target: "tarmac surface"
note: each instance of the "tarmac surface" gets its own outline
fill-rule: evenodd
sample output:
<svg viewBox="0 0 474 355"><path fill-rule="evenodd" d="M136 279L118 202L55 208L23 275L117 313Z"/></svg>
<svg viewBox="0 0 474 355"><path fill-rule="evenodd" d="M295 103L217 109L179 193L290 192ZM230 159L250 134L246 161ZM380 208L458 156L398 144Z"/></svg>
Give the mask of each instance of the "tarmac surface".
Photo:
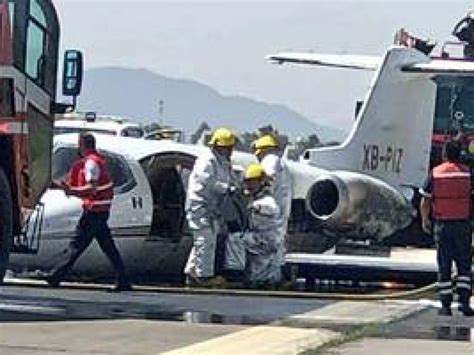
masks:
<svg viewBox="0 0 474 355"><path fill-rule="evenodd" d="M437 316L437 310L432 305L421 311L403 320L394 322L385 326L376 326L362 339L348 343L336 348L326 349L323 353L329 355L371 355L375 354L390 355L400 354L409 355L431 354L454 355L474 354L474 319L461 316L453 309L454 317L443 317Z"/></svg>
<svg viewBox="0 0 474 355"><path fill-rule="evenodd" d="M309 350L308 354L412 354L474 354L474 321L458 315L448 318L436 316L437 303L430 300L409 300L366 302L262 297L160 293L138 291L115 293L95 289L89 290L65 287L58 288L14 286L0 286L0 354L172 354L295 354L322 346L318 352ZM358 331L362 332L354 338L347 335ZM338 343L349 338L355 341L343 344Z"/></svg>

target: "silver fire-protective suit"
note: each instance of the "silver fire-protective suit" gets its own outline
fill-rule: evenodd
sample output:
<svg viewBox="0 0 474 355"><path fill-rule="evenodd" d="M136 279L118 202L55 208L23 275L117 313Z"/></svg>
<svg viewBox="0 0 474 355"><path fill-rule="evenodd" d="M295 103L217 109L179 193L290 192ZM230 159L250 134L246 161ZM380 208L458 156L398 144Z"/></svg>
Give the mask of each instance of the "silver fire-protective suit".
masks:
<svg viewBox="0 0 474 355"><path fill-rule="evenodd" d="M273 152L268 152L259 163L264 167L266 175L271 178L270 187L271 185L271 191L280 209L280 214L278 217L278 226L279 236L277 241L278 247L278 258L280 266L283 266L285 262L286 246L286 237L289 217L291 212L292 190L292 178L288 168L279 155Z"/></svg>
<svg viewBox="0 0 474 355"><path fill-rule="evenodd" d="M281 271L278 256L280 233L280 217L281 211L269 188L265 188L256 195L249 208L250 214L249 231L244 234L242 239L245 246L247 259L246 266L248 280L254 285L267 284L275 284L279 282L281 278Z"/></svg>
<svg viewBox="0 0 474 355"><path fill-rule="evenodd" d="M226 159L211 148L206 153L198 157L196 161L192 172L189 179L186 206L186 217L190 228L193 234L193 247L189 256L185 269L185 273L197 277L213 277L215 273L214 267L217 236L220 230L224 228L220 208L234 181L233 173L231 169L231 162Z"/></svg>

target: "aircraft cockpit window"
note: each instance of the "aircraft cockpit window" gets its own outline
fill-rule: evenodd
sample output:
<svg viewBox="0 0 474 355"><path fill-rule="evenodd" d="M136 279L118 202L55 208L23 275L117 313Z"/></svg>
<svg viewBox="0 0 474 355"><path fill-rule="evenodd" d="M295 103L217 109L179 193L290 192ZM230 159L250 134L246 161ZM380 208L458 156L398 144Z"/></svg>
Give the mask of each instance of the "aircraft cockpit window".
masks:
<svg viewBox="0 0 474 355"><path fill-rule="evenodd" d="M116 193L124 193L129 191L137 184L130 169L128 165L124 159L118 155L107 152L102 152L107 159L111 176L114 183L114 186Z"/></svg>
<svg viewBox="0 0 474 355"><path fill-rule="evenodd" d="M102 151L108 162L109 169L114 185L114 189L116 193L124 193L131 190L136 184L134 177L126 161L118 155L106 151ZM53 152L52 167L52 178L55 180L63 180L66 178L69 171L73 165L79 158L77 147L62 147Z"/></svg>
<svg viewBox="0 0 474 355"><path fill-rule="evenodd" d="M63 180L66 178L69 171L73 165L75 161L76 161L80 158L78 152L77 148L61 148L53 153L52 164L52 180Z"/></svg>

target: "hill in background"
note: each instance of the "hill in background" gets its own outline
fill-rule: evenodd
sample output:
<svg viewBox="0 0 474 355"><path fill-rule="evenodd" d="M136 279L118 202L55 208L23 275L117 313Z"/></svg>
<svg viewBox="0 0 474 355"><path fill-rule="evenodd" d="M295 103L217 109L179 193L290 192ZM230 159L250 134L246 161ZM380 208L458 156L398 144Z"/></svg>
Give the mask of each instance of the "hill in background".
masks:
<svg viewBox="0 0 474 355"><path fill-rule="evenodd" d="M283 105L271 104L239 96L226 96L222 95L212 88L192 80L188 80L165 77L144 69L131 69L115 67L89 69L85 74L83 93L79 99L79 109L83 111L94 111L98 113L118 115L129 117L146 122L158 121L159 101L163 100L163 113L164 123L183 129L187 135L195 131L201 122L206 121L211 127L224 126L232 128L239 132L254 131L261 126L271 124L281 133L287 135L293 139L299 136L306 136L315 133L320 137L322 141L341 140L346 132L330 127L316 124L303 116Z"/></svg>

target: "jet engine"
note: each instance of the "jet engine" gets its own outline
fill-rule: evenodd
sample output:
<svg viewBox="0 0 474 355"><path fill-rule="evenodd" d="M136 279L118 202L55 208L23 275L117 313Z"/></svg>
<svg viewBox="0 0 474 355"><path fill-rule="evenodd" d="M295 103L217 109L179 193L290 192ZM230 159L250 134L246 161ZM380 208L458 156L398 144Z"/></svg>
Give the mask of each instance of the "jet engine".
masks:
<svg viewBox="0 0 474 355"><path fill-rule="evenodd" d="M391 235L395 232L408 226L415 216L415 212L412 206L399 191L386 183L373 177L356 173L343 171L339 171L325 174L317 178L309 190L306 197L307 208L315 218L319 221L326 232L330 234L353 239L372 239L381 240Z"/></svg>

